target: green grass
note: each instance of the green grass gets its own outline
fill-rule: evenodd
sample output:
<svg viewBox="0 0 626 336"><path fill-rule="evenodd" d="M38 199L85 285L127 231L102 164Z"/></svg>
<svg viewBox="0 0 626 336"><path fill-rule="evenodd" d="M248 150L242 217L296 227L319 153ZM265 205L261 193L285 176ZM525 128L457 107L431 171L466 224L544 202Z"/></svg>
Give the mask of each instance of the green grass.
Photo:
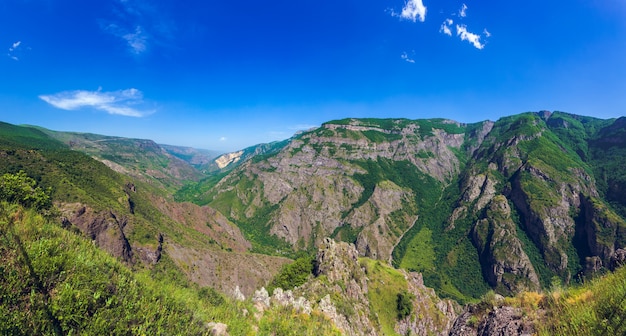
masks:
<svg viewBox="0 0 626 336"><path fill-rule="evenodd" d="M370 308L377 317L382 331L384 335L397 335L393 329L398 319L397 300L398 294L406 292L408 287L406 280L402 274L396 270L378 261L366 258L360 258L360 265L366 269L366 273L369 279L368 286L368 298L370 302Z"/></svg>
<svg viewBox="0 0 626 336"><path fill-rule="evenodd" d="M548 310L547 321L539 325L539 335L622 335L626 334L626 268L623 267L603 277L595 279L581 286L570 288L566 290L557 290L548 295L542 305Z"/></svg>
<svg viewBox="0 0 626 336"><path fill-rule="evenodd" d="M55 219L47 218L35 211L0 201L0 303L0 334L23 335L43 334L48 335L80 334L85 335L182 335L207 335L206 323L213 321L225 323L231 335L257 335L252 326L258 327L258 334L287 335L340 335L328 319L318 313L300 314L288 307L274 306L267 310L258 321L253 316L254 309L250 301L236 302L209 288L201 288L189 282L166 254L152 269L138 268L134 272L111 256L95 247L92 242L71 230L62 229ZM243 314L244 308L251 314Z"/></svg>
<svg viewBox="0 0 626 336"><path fill-rule="evenodd" d="M410 245L401 260L399 267L413 271L423 272L427 270L431 271L435 271L435 256L434 247L432 239L432 230L423 226L413 239L413 244Z"/></svg>
<svg viewBox="0 0 626 336"><path fill-rule="evenodd" d="M142 282L129 270L112 257L94 247L91 242L74 233L64 230L35 212L4 203L0 208L0 257L3 276L0 280L0 334L62 334L77 333L90 335L105 334L164 334L186 333L191 334L200 334L204 332L202 312L180 303L180 298L172 299L167 287L155 286Z"/></svg>

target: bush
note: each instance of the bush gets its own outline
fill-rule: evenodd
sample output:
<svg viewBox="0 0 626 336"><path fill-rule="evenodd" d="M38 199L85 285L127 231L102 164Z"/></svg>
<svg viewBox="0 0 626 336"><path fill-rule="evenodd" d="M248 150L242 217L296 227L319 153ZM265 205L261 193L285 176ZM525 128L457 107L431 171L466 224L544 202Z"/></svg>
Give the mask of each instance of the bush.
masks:
<svg viewBox="0 0 626 336"><path fill-rule="evenodd" d="M272 293L275 288L280 288L287 290L304 284L313 270L313 259L309 256L304 256L297 259L291 264L284 265L268 286L268 292Z"/></svg>
<svg viewBox="0 0 626 336"><path fill-rule="evenodd" d="M10 203L17 203L25 207L39 209L37 210L49 209L52 204L50 196L50 190L44 190L37 186L37 182L33 179L27 176L24 171L20 171L15 174L6 173L0 177L0 200L4 200Z"/></svg>
<svg viewBox="0 0 626 336"><path fill-rule="evenodd" d="M414 295L405 291L404 291L397 294L397 307L398 319L402 319L407 316L408 316L412 313L413 307L412 300L414 299Z"/></svg>

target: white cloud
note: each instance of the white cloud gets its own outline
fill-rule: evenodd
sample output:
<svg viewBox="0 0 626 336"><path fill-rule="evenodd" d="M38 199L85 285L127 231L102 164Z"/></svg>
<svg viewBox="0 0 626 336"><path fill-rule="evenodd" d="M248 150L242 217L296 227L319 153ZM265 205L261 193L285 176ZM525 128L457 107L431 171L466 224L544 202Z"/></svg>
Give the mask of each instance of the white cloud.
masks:
<svg viewBox="0 0 626 336"><path fill-rule="evenodd" d="M117 37L122 39L126 42L129 47L131 52L138 55L146 51L148 42L148 37L141 26L136 26L133 32L128 31L121 27L116 24L112 23L103 28L107 32Z"/></svg>
<svg viewBox="0 0 626 336"><path fill-rule="evenodd" d="M483 32L483 33L486 37L490 37L491 35L491 33L485 28Z"/></svg>
<svg viewBox="0 0 626 336"><path fill-rule="evenodd" d="M411 63L415 63L415 60L410 58L406 52L402 52L404 53L401 56L401 58L407 62Z"/></svg>
<svg viewBox="0 0 626 336"><path fill-rule="evenodd" d="M442 24L439 31L449 36L452 36L452 32L450 28L453 23L453 20L448 18Z"/></svg>
<svg viewBox="0 0 626 336"><path fill-rule="evenodd" d="M12 47L9 48L9 51L13 51L18 48L21 44L22 42L20 41L18 41L14 43L13 42Z"/></svg>
<svg viewBox="0 0 626 336"><path fill-rule="evenodd" d="M39 98L57 108L65 110L76 110L90 107L110 114L135 117L142 117L155 111L136 108L144 104L142 91L132 88L131 89L108 92L79 90L71 91L66 91L51 95L40 95Z"/></svg>
<svg viewBox="0 0 626 336"><path fill-rule="evenodd" d="M407 0L400 14L398 14L392 11L392 15L396 16L416 22L418 19L420 22L424 22L426 17L427 9L423 4L422 0Z"/></svg>
<svg viewBox="0 0 626 336"><path fill-rule="evenodd" d="M135 54L139 54L147 50L147 37L140 26L137 26L134 33L129 33L122 36L123 39L126 40L131 49Z"/></svg>
<svg viewBox="0 0 626 336"><path fill-rule="evenodd" d="M466 4L464 3L463 2L461 9L459 11L459 16L462 17L466 17L467 13L466 12L468 8Z"/></svg>
<svg viewBox="0 0 626 336"><path fill-rule="evenodd" d="M226 137L220 137L219 140L220 142L224 142L228 140L227 139Z"/></svg>
<svg viewBox="0 0 626 336"><path fill-rule="evenodd" d="M485 45L480 42L480 36L476 34L472 33L468 31L466 26L464 25L460 25L456 24L457 35L462 39L460 40L465 40L472 44L475 48L479 49L483 49Z"/></svg>
<svg viewBox="0 0 626 336"><path fill-rule="evenodd" d="M15 41L8 49L8 51L7 56L12 59L16 61L19 61L19 57L15 54L17 52L19 55L19 50L22 43L21 41Z"/></svg>

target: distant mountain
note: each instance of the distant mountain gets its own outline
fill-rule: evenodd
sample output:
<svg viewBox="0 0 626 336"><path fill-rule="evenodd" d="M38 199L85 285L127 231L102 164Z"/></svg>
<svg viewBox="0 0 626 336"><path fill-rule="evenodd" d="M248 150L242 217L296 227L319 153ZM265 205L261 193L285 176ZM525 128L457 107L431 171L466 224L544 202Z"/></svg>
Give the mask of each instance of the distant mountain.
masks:
<svg viewBox="0 0 626 336"><path fill-rule="evenodd" d="M277 152L288 144L289 140L285 140L283 141L278 141L270 143L254 145L238 151L224 154L218 156L207 165L206 168L209 172L214 172L218 171L221 172L230 170L235 168L249 159L262 155L270 155Z"/></svg>
<svg viewBox="0 0 626 336"><path fill-rule="evenodd" d="M159 146L166 150L169 154L173 155L199 169L209 164L217 157L221 155L221 152L210 150L187 147L160 144Z"/></svg>
<svg viewBox="0 0 626 336"><path fill-rule="evenodd" d="M395 119L347 119L328 122L317 129L295 136L277 152L243 161L232 171L201 182L192 189L196 192L179 194L178 198L209 205L224 214L239 226L257 251L300 249L313 249L327 236L354 243L362 256L392 261L398 267L423 272L426 284L436 288L440 294L463 301L479 297L491 287L504 294L547 287L554 275L566 281L603 268L611 268L616 251L626 247L625 195L624 190L625 172L624 119L604 120L558 112L523 113L485 123L465 124L443 119L419 120Z"/></svg>
<svg viewBox="0 0 626 336"><path fill-rule="evenodd" d="M61 132L38 128L43 132L53 138L64 143L72 149L89 155L102 162L117 172L161 184L167 188L178 188L186 181L199 180L202 176L201 172L197 170L189 160L202 160L202 156L208 156L208 152L180 147L160 145L151 140L116 137L86 133ZM186 157L181 153L190 153Z"/></svg>

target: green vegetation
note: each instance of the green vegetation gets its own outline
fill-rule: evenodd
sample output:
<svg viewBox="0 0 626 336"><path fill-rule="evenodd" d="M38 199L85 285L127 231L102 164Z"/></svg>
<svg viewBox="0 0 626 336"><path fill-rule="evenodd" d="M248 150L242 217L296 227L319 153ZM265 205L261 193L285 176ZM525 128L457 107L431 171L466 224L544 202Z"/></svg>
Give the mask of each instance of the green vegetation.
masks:
<svg viewBox="0 0 626 336"><path fill-rule="evenodd" d="M407 249L399 265L400 268L408 269L421 272L430 271L436 271L435 262L436 256L435 258L434 245L432 239L432 230L427 227L422 227L414 237L411 244Z"/></svg>
<svg viewBox="0 0 626 336"><path fill-rule="evenodd" d="M411 314L413 310L413 305L412 301L416 298L411 294L405 291L404 291L397 294L396 305L398 313L398 319L402 319Z"/></svg>
<svg viewBox="0 0 626 336"><path fill-rule="evenodd" d="M615 272L594 280L581 286L563 290L557 289L545 297L540 304L548 310L547 323L540 323L539 335L626 335L626 268L622 267Z"/></svg>
<svg viewBox="0 0 626 336"><path fill-rule="evenodd" d="M388 335L395 335L394 327L398 319L410 315L412 307L412 299L411 295L407 293L408 285L402 273L378 261L365 258L360 258L360 264L364 268L369 279L368 286L368 298L370 302L370 309L377 315L383 334ZM402 296L402 300L401 305L398 301L398 296Z"/></svg>
<svg viewBox="0 0 626 336"><path fill-rule="evenodd" d="M15 174L6 173L0 177L0 199L12 203L17 203L23 206L40 210L49 209L52 205L50 197L50 189L44 190L36 185L36 181L29 177L22 171Z"/></svg>
<svg viewBox="0 0 626 336"><path fill-rule="evenodd" d="M94 247L91 242L48 221L34 211L2 202L0 209L0 270L3 275L0 280L0 334L26 335L31 334L65 334L76 333L92 335L111 334L175 334L179 333L201 334L206 333L202 321L208 317L206 309L199 310L180 302L181 298L174 299L167 287L153 286L144 283L116 260Z"/></svg>
<svg viewBox="0 0 626 336"><path fill-rule="evenodd" d="M174 199L179 202L189 201L201 206L208 204L212 199L212 195L208 192L228 174L228 171L224 172L216 172L211 174L207 177L198 182L192 182L188 183L177 191L174 195Z"/></svg>
<svg viewBox="0 0 626 336"><path fill-rule="evenodd" d="M268 286L268 292L272 294L275 288L280 288L284 290L289 290L301 285L304 284L311 275L313 271L313 265L314 259L309 256L301 256L292 263L284 265L279 272L273 279Z"/></svg>
<svg viewBox="0 0 626 336"><path fill-rule="evenodd" d="M270 234L270 221L278 205L272 205L267 202L255 206L253 203L255 197L259 197L257 193L262 191L262 185L260 181L240 173L237 175L230 175L226 178L233 178L233 189L216 195L212 193L208 196L212 199L210 205L224 214L229 215L229 219L238 225L244 234L246 239L250 241L253 247L252 251L269 255L294 256L295 253L289 244L275 235ZM254 215L249 217L244 214L250 206L254 211ZM233 214L241 217L234 218Z"/></svg>
<svg viewBox="0 0 626 336"><path fill-rule="evenodd" d="M395 141L400 140L404 137L400 134L394 133L387 133L374 130L368 130L360 132L367 138L367 139L375 143L382 143Z"/></svg>

